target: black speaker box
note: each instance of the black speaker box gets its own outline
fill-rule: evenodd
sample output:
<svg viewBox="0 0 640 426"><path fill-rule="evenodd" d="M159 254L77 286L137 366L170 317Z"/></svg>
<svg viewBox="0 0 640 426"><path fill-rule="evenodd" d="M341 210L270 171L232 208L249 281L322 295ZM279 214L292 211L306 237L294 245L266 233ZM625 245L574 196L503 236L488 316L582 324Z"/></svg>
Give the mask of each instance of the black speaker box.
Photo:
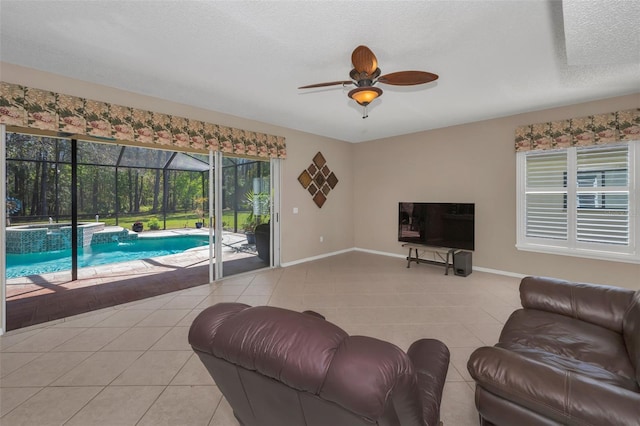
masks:
<svg viewBox="0 0 640 426"><path fill-rule="evenodd" d="M465 277L472 273L472 253L470 252L461 251L454 253L453 259L453 264L454 274L458 276L463 276Z"/></svg>

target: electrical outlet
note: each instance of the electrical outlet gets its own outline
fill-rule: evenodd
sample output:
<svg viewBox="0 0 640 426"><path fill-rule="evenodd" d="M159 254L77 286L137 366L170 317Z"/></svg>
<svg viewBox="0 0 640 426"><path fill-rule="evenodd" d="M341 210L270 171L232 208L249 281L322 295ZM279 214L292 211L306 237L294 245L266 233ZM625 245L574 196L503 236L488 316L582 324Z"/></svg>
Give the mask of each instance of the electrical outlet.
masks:
<svg viewBox="0 0 640 426"><path fill-rule="evenodd" d="M320 236L320 242L323 242L324 239L323 236Z"/></svg>

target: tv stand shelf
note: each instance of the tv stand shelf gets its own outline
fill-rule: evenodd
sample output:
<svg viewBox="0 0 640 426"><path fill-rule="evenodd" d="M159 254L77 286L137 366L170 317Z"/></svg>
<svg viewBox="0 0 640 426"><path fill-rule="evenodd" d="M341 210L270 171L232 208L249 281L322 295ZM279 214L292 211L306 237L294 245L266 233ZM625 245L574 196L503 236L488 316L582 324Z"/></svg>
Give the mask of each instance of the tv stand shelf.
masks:
<svg viewBox="0 0 640 426"><path fill-rule="evenodd" d="M409 247L409 254L407 258L407 268L410 268L411 261L418 263L425 263L437 265L445 265L445 275L448 275L449 266L453 269L453 256L457 249L444 248L442 247L435 247L412 243L403 243L402 247ZM434 254L434 260L421 258L421 253L423 256L426 251ZM412 251L415 251L415 257L412 257ZM435 259L436 255L442 262Z"/></svg>

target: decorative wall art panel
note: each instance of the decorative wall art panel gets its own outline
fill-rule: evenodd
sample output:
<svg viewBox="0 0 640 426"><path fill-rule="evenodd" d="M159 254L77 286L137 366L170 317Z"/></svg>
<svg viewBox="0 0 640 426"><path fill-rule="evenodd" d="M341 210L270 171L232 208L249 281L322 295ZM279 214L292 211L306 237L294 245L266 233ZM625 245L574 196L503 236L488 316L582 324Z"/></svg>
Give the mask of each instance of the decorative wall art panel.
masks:
<svg viewBox="0 0 640 426"><path fill-rule="evenodd" d="M312 177L311 176L308 172L307 170L303 170L303 172L299 175L298 179L302 186L306 189L312 181Z"/></svg>
<svg viewBox="0 0 640 426"><path fill-rule="evenodd" d="M320 209L324 204L325 203L327 198L326 197L321 191L318 191L314 197L313 196L313 200Z"/></svg>
<svg viewBox="0 0 640 426"><path fill-rule="evenodd" d="M324 185L325 181L324 175L323 177L321 173L322 172L317 172L314 178L314 182L315 182L317 187L320 188Z"/></svg>
<svg viewBox="0 0 640 426"><path fill-rule="evenodd" d="M334 189L338 182L338 178L336 176L333 172L331 172L327 179L327 183L328 183L331 189Z"/></svg>
<svg viewBox="0 0 640 426"><path fill-rule="evenodd" d="M286 158L286 145L284 137L253 132L156 112L137 109L14 84L0 81L0 124L27 129L37 129L55 136L60 132L66 133L80 139L84 136L94 137L113 141L134 142L138 144L185 148L204 151L211 150L257 158Z"/></svg>
<svg viewBox="0 0 640 426"><path fill-rule="evenodd" d="M324 205L331 190L334 189L338 182L338 179L328 166L326 159L319 151L313 158L312 163L299 175L298 180L303 187L310 193L316 205L320 208Z"/></svg>
<svg viewBox="0 0 640 426"><path fill-rule="evenodd" d="M326 161L321 152L318 152L314 158L313 157L313 162L318 168L322 168L326 163Z"/></svg>

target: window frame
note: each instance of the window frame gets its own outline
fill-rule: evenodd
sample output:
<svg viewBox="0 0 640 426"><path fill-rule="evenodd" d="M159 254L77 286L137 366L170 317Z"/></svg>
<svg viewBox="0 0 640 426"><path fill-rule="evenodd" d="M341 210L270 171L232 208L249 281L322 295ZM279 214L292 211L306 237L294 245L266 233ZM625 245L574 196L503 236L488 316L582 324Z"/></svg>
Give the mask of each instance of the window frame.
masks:
<svg viewBox="0 0 640 426"><path fill-rule="evenodd" d="M577 155L577 149L601 148L604 146L590 147L574 147L558 150L549 150L536 152L528 151L516 153L516 193L517 237L516 246L517 250L534 252L630 263L640 263L640 250L638 246L640 239L640 169L640 141L630 141L622 144L614 144L610 146L621 145L628 145L628 194L629 224L628 245L619 245L578 241L577 236L577 217L580 212L590 208L578 207L578 195L586 188L578 186ZM527 190L526 185L527 157L531 155L566 152L567 156L567 169L565 173L565 187L562 191L557 188L547 191L542 188L541 193L565 193L565 206L567 213L567 240L536 237L527 237L526 233L527 219ZM593 208L593 210L607 211L605 208ZM607 193L611 189L604 186L599 188L608 188L603 192Z"/></svg>

